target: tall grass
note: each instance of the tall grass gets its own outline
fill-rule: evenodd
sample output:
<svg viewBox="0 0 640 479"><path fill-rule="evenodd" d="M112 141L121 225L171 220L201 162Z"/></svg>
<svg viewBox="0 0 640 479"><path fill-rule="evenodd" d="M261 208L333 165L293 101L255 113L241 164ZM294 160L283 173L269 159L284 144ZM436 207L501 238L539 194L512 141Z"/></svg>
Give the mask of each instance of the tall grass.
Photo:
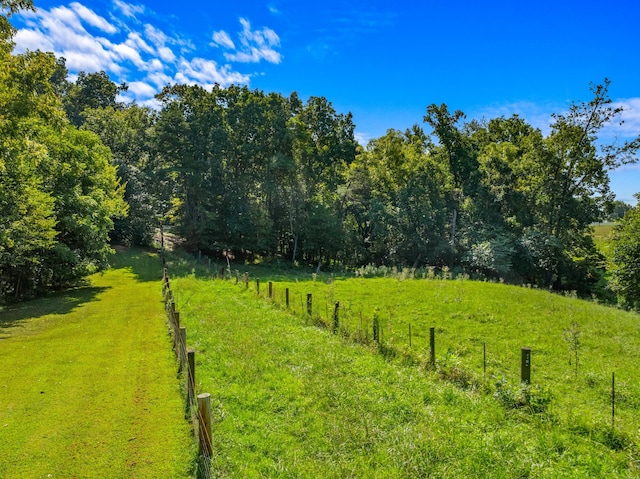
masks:
<svg viewBox="0 0 640 479"><path fill-rule="evenodd" d="M217 477L637 477L637 369L631 360L638 351L637 316L535 290L466 281L375 279L337 279L280 281L275 284L275 299L265 300L268 279L276 276L266 270L258 297L254 285L214 279L196 266L190 271L183 261L169 266L187 271L183 277L172 276L172 286L190 342L197 349L197 390L211 392L214 403L214 468ZM611 428L608 416L608 379L613 369L622 380L616 429ZM563 332L574 321L581 330L580 369L576 378ZM533 348L532 387L524 388L518 384L519 353L522 345ZM429 326L437 327L437 368L424 368ZM382 323L382 346L370 343L370 321L377 313ZM332 334L329 320L335 301L340 301L340 334ZM306 318L306 293L314 294L314 318ZM482 345L487 344L487 381L484 377ZM290 310L285 310L283 292L290 288ZM412 347L408 346L408 324L412 324ZM323 320L328 328L316 327Z"/></svg>

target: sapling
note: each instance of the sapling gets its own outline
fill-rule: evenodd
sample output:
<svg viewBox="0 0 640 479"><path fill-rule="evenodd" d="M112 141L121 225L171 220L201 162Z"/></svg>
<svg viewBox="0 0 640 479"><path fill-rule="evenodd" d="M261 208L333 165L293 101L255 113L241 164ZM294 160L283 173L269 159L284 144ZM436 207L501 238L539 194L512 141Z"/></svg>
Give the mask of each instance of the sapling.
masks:
<svg viewBox="0 0 640 479"><path fill-rule="evenodd" d="M567 342L569 350L569 365L571 365L572 357L573 355L575 358L575 369L576 379L578 374L579 360L579 350L581 346L580 338L581 332L579 326L576 322L572 322L571 327L565 329L563 333L563 339Z"/></svg>

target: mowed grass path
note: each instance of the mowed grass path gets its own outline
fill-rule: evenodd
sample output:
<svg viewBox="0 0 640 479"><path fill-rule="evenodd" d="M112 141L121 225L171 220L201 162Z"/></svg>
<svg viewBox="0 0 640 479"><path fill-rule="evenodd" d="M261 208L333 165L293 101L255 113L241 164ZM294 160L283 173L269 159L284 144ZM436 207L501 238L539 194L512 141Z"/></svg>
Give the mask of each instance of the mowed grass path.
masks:
<svg viewBox="0 0 640 479"><path fill-rule="evenodd" d="M186 421L161 299L161 269L158 257L139 250L126 250L115 255L113 269L90 278L91 285L71 292L29 302L0 312L0 478L189 478L194 449L193 440Z"/></svg>

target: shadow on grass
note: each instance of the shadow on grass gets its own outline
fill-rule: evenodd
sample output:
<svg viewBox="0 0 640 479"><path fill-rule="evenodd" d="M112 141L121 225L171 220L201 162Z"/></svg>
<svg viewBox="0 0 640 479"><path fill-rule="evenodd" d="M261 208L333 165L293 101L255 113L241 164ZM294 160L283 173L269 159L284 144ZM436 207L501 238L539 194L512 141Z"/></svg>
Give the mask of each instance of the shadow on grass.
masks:
<svg viewBox="0 0 640 479"><path fill-rule="evenodd" d="M83 304L95 301L98 295L110 288L106 287L84 287L68 291L51 294L45 297L10 306L0 311L0 339L6 338L3 333L3 331L11 328L20 327L22 322L48 315L63 315L69 313Z"/></svg>
<svg viewBox="0 0 640 479"><path fill-rule="evenodd" d="M44 297L8 306L0 311L0 340L7 337L6 330L22 326L23 321L49 315L63 315L69 313L81 305L96 300L96 296L110 287L87 286L49 294ZM110 257L111 269L128 269L133 273L138 281L160 281L162 275L161 262L157 253L153 250L138 248L129 248L116 246L116 253Z"/></svg>
<svg viewBox="0 0 640 479"><path fill-rule="evenodd" d="M129 269L134 275L139 282L160 281L162 277L162 269L160 257L155 250L135 247L114 246L116 253L109 258L110 268L115 270L120 269Z"/></svg>
<svg viewBox="0 0 640 479"><path fill-rule="evenodd" d="M322 272L315 274L316 269L308 266L294 266L283 260L267 262L260 264L249 264L231 261L229 265L224 261L220 260L216 261L201 260L182 250L167 251L167 265L170 278L193 276L199 279L208 279L223 278L235 280L237 276L239 282L243 282L243 274L248 274L249 280L253 282L259 278L261 282L270 281L321 281L321 282L345 279L345 275L341 273L334 273Z"/></svg>

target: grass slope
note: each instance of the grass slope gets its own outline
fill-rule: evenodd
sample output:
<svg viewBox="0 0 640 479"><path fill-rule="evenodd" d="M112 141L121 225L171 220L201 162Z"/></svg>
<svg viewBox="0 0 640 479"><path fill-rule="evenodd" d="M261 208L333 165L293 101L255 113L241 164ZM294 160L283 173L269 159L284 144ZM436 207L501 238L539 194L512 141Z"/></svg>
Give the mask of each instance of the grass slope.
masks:
<svg viewBox="0 0 640 479"><path fill-rule="evenodd" d="M19 305L0 313L0 478L188 478L194 453L188 424L184 420L182 403L161 303L159 259L145 252L130 250L116 254L114 267L105 273L90 278L91 286Z"/></svg>
<svg viewBox="0 0 640 479"><path fill-rule="evenodd" d="M288 287L299 311L307 292L313 294L315 313L325 317L336 300L341 302L341 327L351 332L365 329L365 334L371 336L371 319L375 313L379 316L385 343L400 351L409 351L409 323L412 329L412 354L425 357L429 348L429 327L435 327L437 356L441 364L461 366L476 378L483 379L484 344L487 352L487 380L505 378L514 384L519 381L521 347L532 348L532 381L549 388L554 397L553 406L555 413L569 423L584 421L589 424L605 424L611 417L610 394L612 372L617 373L618 427L632 435L638 436L640 399L640 365L636 360L640 352L640 317L636 314L542 291L500 284L459 280L405 280L389 278L335 280L330 284L320 281L276 283L277 291L281 292ZM575 328L578 333L578 369L576 373L575 355L566 339L567 332Z"/></svg>
<svg viewBox="0 0 640 479"><path fill-rule="evenodd" d="M277 308L271 302L257 298L254 283L250 288L204 277L205 271L194 267L193 273L181 277L176 273L192 266L177 261L171 264L173 289L190 344L197 349L197 390L212 393L214 414L214 477L322 477L331 478L364 477L397 478L434 477L535 477L539 478L638 477L638 457L634 432L614 431L597 414L582 417L583 410L555 400L543 413L505 407L495 396L491 381L462 385L454 379L472 367L465 349L477 348L481 341L492 339L492 368L499 370L518 367L517 359L502 357L501 353L519 355L519 347L528 344L534 348L535 381L556 373L539 367L545 356L558 357L563 366L561 391L595 389L593 409L606 408L606 397L600 397L610 363L593 373L595 386L586 386L581 372L575 380L561 336L566 321L558 322L551 331L539 331L533 323L546 316L558 320L557 310L573 308L577 321L586 320L592 310L603 316L612 310L601 309L578 311L583 303L537 291L481 283L441 281L358 280L285 284L296 289L297 312L301 311L304 293L325 291L328 300L342 300L346 310L354 310L361 298L367 298L369 308L394 313L385 326L386 342L397 336L389 322L403 330L403 313L414 322L420 317L439 318L439 368L434 372L403 360L404 354L382 356L375 346L359 345L310 324L305 318ZM590 337L584 350L603 355L620 365L637 354L637 317L614 314L582 326ZM635 335L612 350L599 351L597 342L620 331ZM630 378L624 421L636 428L634 396ZM455 333L459 324L467 325L471 334L463 339ZM554 337L544 348L535 343L538 337ZM626 325L620 330L609 322L621 320ZM276 283L276 290L283 293L285 283ZM502 324L507 314L513 316L512 323ZM323 311L324 304L316 298L318 310ZM453 347L458 353L443 353ZM264 277L261 292L267 291ZM359 313L353 323L358 328Z"/></svg>

